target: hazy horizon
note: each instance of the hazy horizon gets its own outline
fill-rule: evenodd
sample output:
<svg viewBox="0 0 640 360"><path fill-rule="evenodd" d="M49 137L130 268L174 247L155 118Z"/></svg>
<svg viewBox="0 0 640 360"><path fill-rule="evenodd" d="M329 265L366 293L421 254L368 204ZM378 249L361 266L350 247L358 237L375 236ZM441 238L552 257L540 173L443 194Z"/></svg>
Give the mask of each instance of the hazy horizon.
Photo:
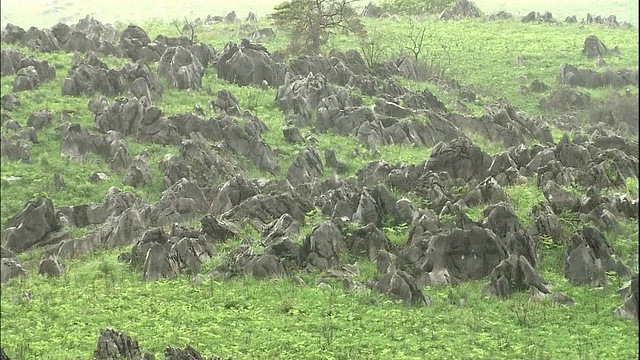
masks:
<svg viewBox="0 0 640 360"><path fill-rule="evenodd" d="M1 22L3 29L8 22L25 28L33 26L44 28L52 27L59 22L74 24L89 14L103 23L136 23L140 25L155 19L166 21L188 18L192 20L198 17L205 18L209 15L224 15L235 10L239 18L244 19L250 10L259 17L263 17L272 11L274 6L282 2L282 0L265 0L257 4L251 0L222 1L218 0L184 0L179 2L168 0L136 0L135 10L125 11L133 2L126 0L110 0L105 8L105 1L89 0L31 0L27 2L20 0L1 0L0 5L2 17ZM617 16L618 21L626 21L638 27L638 2L629 0L615 0L604 3L593 0L564 0L560 2L548 0L515 0L505 1L478 0L474 1L479 8L489 14L502 10L510 12L515 16L522 16L531 11L543 12L548 11L552 12L555 18L562 21L568 16L575 15L581 20L588 14L581 9L594 9L589 12L593 15L608 16L612 14ZM360 1L362 6L369 1Z"/></svg>

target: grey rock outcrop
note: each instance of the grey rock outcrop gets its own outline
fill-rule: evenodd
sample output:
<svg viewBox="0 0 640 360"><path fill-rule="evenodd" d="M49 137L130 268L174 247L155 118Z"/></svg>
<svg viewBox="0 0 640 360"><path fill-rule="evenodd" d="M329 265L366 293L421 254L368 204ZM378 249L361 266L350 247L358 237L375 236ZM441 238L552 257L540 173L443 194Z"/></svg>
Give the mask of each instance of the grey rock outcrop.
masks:
<svg viewBox="0 0 640 360"><path fill-rule="evenodd" d="M381 252L392 250L392 244L386 234L379 229L373 224L373 223L370 223L355 230L345 238L345 243L350 253L354 256L363 256L371 260L376 260L379 256Z"/></svg>
<svg viewBox="0 0 640 360"><path fill-rule="evenodd" d="M122 331L116 331L111 328L102 329L98 339L96 348L93 354L94 358L98 360L107 360L119 358L124 358L134 360L154 360L155 356L150 353L145 353L143 354L137 341Z"/></svg>
<svg viewBox="0 0 640 360"><path fill-rule="evenodd" d="M56 255L52 255L42 259L39 264L38 270L38 274L49 277L56 277L62 275L60 274L64 271L64 267Z"/></svg>
<svg viewBox="0 0 640 360"><path fill-rule="evenodd" d="M132 160L130 165L124 177L123 183L127 185L135 187L142 186L146 184L153 179L153 175L152 170L148 163L147 156L144 154L139 154Z"/></svg>
<svg viewBox="0 0 640 360"><path fill-rule="evenodd" d="M491 283L489 286L491 292L503 299L509 298L510 294L514 292L525 291L533 287L545 295L551 292L545 285L542 278L524 256L512 255L501 261L491 272Z"/></svg>
<svg viewBox="0 0 640 360"><path fill-rule="evenodd" d="M593 35L589 35L585 40L583 47L582 54L590 58L600 58L604 57L607 53L607 48L600 40L597 36Z"/></svg>
<svg viewBox="0 0 640 360"><path fill-rule="evenodd" d="M376 290L381 293L388 294L394 300L401 300L405 306L426 306L431 303L430 299L426 298L422 292L421 292L412 276L405 272L400 270L397 270L389 272L378 281L375 286Z"/></svg>
<svg viewBox="0 0 640 360"><path fill-rule="evenodd" d="M0 265L1 283L4 288L10 279L18 277L25 279L28 274L27 272L19 262L17 259L11 258L6 258L2 257Z"/></svg>
<svg viewBox="0 0 640 360"><path fill-rule="evenodd" d="M158 65L158 74L166 79L171 86L177 89L188 89L195 90L200 88L205 69L198 58L191 53L193 52L183 47L179 46L167 48L161 58Z"/></svg>
<svg viewBox="0 0 640 360"><path fill-rule="evenodd" d="M624 264L615 258L615 251L602 232L592 226L587 226L572 234L565 252L564 269L565 276L572 284L582 284L594 286L603 286L607 284L606 272L614 272L620 276L629 276L629 270Z"/></svg>
<svg viewBox="0 0 640 360"><path fill-rule="evenodd" d="M467 18L475 18L480 17L482 13L477 7L474 3L468 0L457 0L454 5L442 11L439 17L439 20L447 20Z"/></svg>
<svg viewBox="0 0 640 360"><path fill-rule="evenodd" d="M50 199L42 197L39 197L27 203L20 213L8 220L2 234L2 241L4 246L11 251L20 252L36 246L41 246L55 244L68 237L68 233L62 228L56 215L53 203Z"/></svg>
<svg viewBox="0 0 640 360"><path fill-rule="evenodd" d="M413 234L411 241L399 254L399 259L409 270L417 276L421 274L428 274L427 282L433 285L445 284L481 278L490 274L493 268L509 255L508 250L502 240L491 231L476 225L468 224L465 229L458 227L431 236L427 233L421 236Z"/></svg>
<svg viewBox="0 0 640 360"><path fill-rule="evenodd" d="M303 256L311 266L324 270L337 266L339 262L341 250L345 248L344 237L338 227L334 224L330 222L322 222L314 227L309 235L306 236L303 242Z"/></svg>
<svg viewBox="0 0 640 360"><path fill-rule="evenodd" d="M480 181L485 179L492 160L490 156L484 152L470 140L466 138L458 138L446 143L441 142L434 147L425 165L425 170L430 170L434 172L446 171L450 174L452 178L459 178L468 181L474 179Z"/></svg>
<svg viewBox="0 0 640 360"><path fill-rule="evenodd" d="M286 178L293 185L307 183L323 175L324 169L320 155L315 148L306 148L297 155L288 170Z"/></svg>
<svg viewBox="0 0 640 360"><path fill-rule="evenodd" d="M241 86L250 85L263 85L264 82L269 86L279 86L284 84L286 68L284 64L275 62L267 52L259 49L242 46L232 43L227 43L219 55L217 63L217 71L218 78L226 80Z"/></svg>
<svg viewBox="0 0 640 360"><path fill-rule="evenodd" d="M266 225L266 226L262 233L261 242L265 247L279 242L284 239L288 239L300 233L300 225L297 220L293 219L289 214L285 213L276 220Z"/></svg>
<svg viewBox="0 0 640 360"><path fill-rule="evenodd" d="M627 284L628 287L621 289L625 297L624 302L622 305L613 310L613 315L617 317L621 317L625 318L638 320L639 305L640 289L639 291L638 273L636 273L631 276L631 280Z"/></svg>
<svg viewBox="0 0 640 360"><path fill-rule="evenodd" d="M15 137L7 138L4 134L0 134L0 153L2 158L10 160L20 160L25 163L30 163L31 158L30 155L31 155L28 143L24 139Z"/></svg>

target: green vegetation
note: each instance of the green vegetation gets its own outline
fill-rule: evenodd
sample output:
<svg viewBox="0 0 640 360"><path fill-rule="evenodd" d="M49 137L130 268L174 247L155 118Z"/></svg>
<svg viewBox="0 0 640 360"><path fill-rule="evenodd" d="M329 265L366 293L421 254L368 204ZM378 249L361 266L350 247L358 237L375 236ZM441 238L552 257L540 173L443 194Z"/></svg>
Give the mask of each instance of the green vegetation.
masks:
<svg viewBox="0 0 640 360"><path fill-rule="evenodd" d="M541 275L575 300L573 308L547 301L530 302L528 293L516 294L506 302L481 293L486 280L445 287L427 287L422 291L435 302L431 307L408 308L362 288L346 292L338 282L327 290L315 288L320 272L299 272L309 286L295 287L287 277L268 281L245 278L221 281L205 276L245 236L259 237L258 230L246 225L242 235L216 247L219 256L206 263L200 274L201 284L191 275L172 280L142 282L140 273L117 261L117 256L131 248L104 249L75 260L63 259L67 271L54 280L37 276L37 265L43 250L35 249L19 255L31 275L27 280L12 279L1 292L1 344L12 359L89 359L101 330L109 325L136 338L143 349L160 354L168 344L180 347L190 344L204 354L233 355L235 359L413 359L432 358L455 359L583 359L629 359L638 357L638 323L612 318L611 311L622 303L614 280L611 287L593 289L570 284L562 275L562 247L544 239L538 248ZM557 73L561 62L592 68L594 61L580 55L585 37L594 33L608 46L618 45L622 56L608 55L604 59L611 68L638 68L638 30L609 29L599 25L522 24L518 19L488 22L479 19L441 22L405 16L400 21L361 19L370 39L377 33L382 50L370 65L401 55L415 57L426 69L424 79L397 79L400 84L414 90L429 89L450 109L459 92L432 78L455 79L462 85L473 85L477 92L477 100L465 104L478 116L496 99L504 96L519 110L553 119L561 114L539 109L539 99L557 88ZM57 114L54 123L38 132L38 144L30 144L31 163L2 160L1 228L32 198L45 194L56 206L100 202L112 185L157 202L164 188L163 175L157 164L167 154L179 154L178 148L125 139L132 157L145 150L153 170L153 182L139 188L122 187L124 174L110 171L106 159L91 154L79 163L60 157L60 112L74 110L68 121L93 129L93 115L86 106L91 97L60 96L60 89L74 55L65 53L39 54L20 46L11 46L28 55L47 60L57 69L56 78L36 90L19 93L21 105L10 114L25 127L30 113L47 109ZM237 86L216 78L216 68L206 69L202 90L190 92L171 90L163 80L163 101L157 105L168 115L192 111L195 104L205 108L218 89L228 89L239 99L241 108L251 110L270 128L262 137L277 153L281 171L276 177L284 177L295 153L308 146L287 144L282 137L283 115L275 106L276 89ZM313 125L299 130L316 138L319 154L330 148L347 164L348 176L377 157L352 137L312 133ZM546 201L532 177L526 184L505 187L518 218L525 227L532 223L528 213L532 205ZM638 221L622 220L623 234L605 234L625 263L638 272ZM430 156L431 149L417 146L378 146L379 158L390 163L420 164ZM198 39L221 50L225 43L246 35L239 24L219 24L198 28ZM352 34L331 37L323 44L314 44L325 56L332 47L361 49L361 38ZM152 40L159 34L178 36L177 29L166 21L148 20L141 24ZM518 76L526 76L528 84L536 77L550 86L546 93L524 95L519 92ZM385 225L383 230L394 244L404 244L409 234L408 224ZM375 262L345 255L344 262L358 262L361 271L358 281L377 276ZM504 151L503 146L475 134L467 134L484 151L492 155ZM235 159L249 177L274 178L242 159ZM280 35L264 44L271 51L289 49L291 39ZM323 216L316 209L309 214L298 243ZM627 178L625 188L614 190L638 197L638 178ZM561 222L569 232L580 225L576 214L562 214ZM425 35L419 52L409 51L411 39L406 34ZM609 89L582 90L599 100L619 91ZM111 179L94 184L88 180L92 172L107 172ZM1 94L10 93L15 75L1 78ZM66 180L66 189L55 188L52 174L59 173ZM112 69L121 67L127 60L101 57ZM474 220L482 220L483 205L466 210ZM407 197L420 207L426 201L412 194L393 193L399 197ZM94 229L69 229L74 239ZM577 112L578 118L589 121L588 110ZM417 1L390 0L388 4L413 4ZM555 142L564 132L551 126ZM363 96L363 104L372 105L376 98ZM524 66L516 66L516 57L526 58ZM25 290L33 294L30 302L23 299ZM273 25L266 20L260 19L259 27ZM184 225L199 229L197 220ZM325 167L325 176L331 176L334 170ZM581 196L585 190L572 188ZM583 15L598 9L585 9Z"/></svg>
<svg viewBox="0 0 640 360"><path fill-rule="evenodd" d="M385 0L381 2L383 8L386 12L400 15L411 16L429 14L438 14L451 5L455 4L454 0Z"/></svg>
<svg viewBox="0 0 640 360"><path fill-rule="evenodd" d="M610 312L620 301L613 288L603 291L571 286L561 277L552 278L557 284L557 290L571 294L577 304L572 308L548 302L530 303L527 294L518 294L508 301L479 295L484 282L472 282L457 286L425 289L424 293L435 301L432 307L409 309L390 301L386 297L357 290L348 294L337 284L330 290L294 286L288 279L265 281L246 278L223 282L206 279L199 285L189 278L142 283L139 276L115 260L120 250L102 252L68 263L69 271L55 280L35 276L24 283L15 282L2 292L2 335L4 350L18 358L37 359L88 358L95 346L99 329L108 326L124 330L138 341L143 349L161 353L168 344L183 347L187 342L204 354L232 355L239 359L285 359L290 358L321 359L385 358L391 356L403 359L420 359L424 356L455 359L474 359L633 358L637 353L637 326L633 323L612 318ZM29 289L34 297L28 304L20 300L22 291ZM300 275L309 284L314 284L318 273ZM460 307L460 299L464 299L467 305ZM371 305L377 299L379 306Z"/></svg>
<svg viewBox="0 0 640 360"><path fill-rule="evenodd" d="M327 42L329 36L337 29L357 32L362 30L362 25L352 5L357 1L353 0L318 0L314 1L298 0L290 0L275 7L275 11L269 17L277 28L289 36L289 50L294 54L306 53L313 55L320 53L321 46Z"/></svg>

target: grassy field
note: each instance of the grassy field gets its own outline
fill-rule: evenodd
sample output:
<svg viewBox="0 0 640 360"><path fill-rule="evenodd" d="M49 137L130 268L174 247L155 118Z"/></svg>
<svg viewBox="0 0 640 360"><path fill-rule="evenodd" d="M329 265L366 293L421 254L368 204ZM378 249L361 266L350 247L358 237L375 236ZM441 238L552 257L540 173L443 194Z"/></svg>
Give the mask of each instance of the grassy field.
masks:
<svg viewBox="0 0 640 360"><path fill-rule="evenodd" d="M548 301L530 302L528 293L517 294L506 302L480 294L487 279L454 286L424 288L423 293L435 300L431 307L406 308L368 290L343 291L340 282L327 289L315 288L319 272L299 273L309 286L294 286L288 278L263 281L247 278L222 281L208 279L204 274L245 236L260 237L256 230L247 228L242 235L217 248L220 254L201 270L202 284L187 276L165 281L143 282L140 274L117 261L117 256L131 248L107 249L73 260L63 260L67 270L60 278L48 279L35 275L23 281L13 279L1 293L0 342L11 359L90 359L100 330L110 325L135 337L143 349L161 354L167 345L182 347L189 343L205 355L215 354L242 359L629 359L638 358L638 323L612 318L611 311L623 302L615 289L627 279L611 278L611 287L595 289L571 285L562 275L562 247L545 243L539 247L541 275L575 300L573 308ZM584 27L523 24L517 20L485 23L480 20L441 22L427 20L419 24L430 35L424 57L432 59L442 72L466 85L473 83L478 92L477 102L468 104L477 115L483 113L486 106L502 95L526 113L552 118L560 114L541 111L537 101L548 93L520 95L517 77L538 78L556 89L559 64L567 62L583 67L593 67L594 60L584 59L580 53L585 37L594 33L608 46L618 45L623 56L608 56L604 59L612 68L638 68L638 30L607 29L596 24ZM36 195L47 195L58 206L101 201L109 187L117 186L156 202L163 188L161 172L156 164L166 154L179 152L173 148L126 139L132 157L145 149L154 172L154 182L138 189L122 186L123 174L109 172L105 159L91 155L82 163L69 163L59 155L60 137L55 124L38 132L39 144L30 144L31 164L2 160L1 227ZM32 1L28 3L2 0L2 21L25 26L49 26L68 16L72 24L87 13L104 22L139 22L153 40L157 34L178 35L174 27L166 22L178 18L225 14L234 9L242 19L249 10L263 17L276 2L266 1L256 5L244 0L234 2L204 1L137 1L136 11L120 11L132 2L112 1L106 10L103 1ZM10 114L24 126L30 113L41 109L76 111L70 120L91 128L94 119L87 107L89 97L60 97L60 89L74 55L62 53L43 54L16 47L25 54L48 60L57 69L56 79L35 90L20 93L21 106ZM303 149L302 145L285 144L282 134L282 113L274 106L275 90L237 86L216 78L216 68L208 68L203 79L203 88L230 90L238 98L242 109L249 109L268 125L264 140L287 155ZM488 12L504 10L523 15L530 10L551 11L558 20L567 15L616 14L619 20L637 21L637 3L615 0L607 3L568 1L556 4L543 0L501 2L477 1L480 8ZM194 103L204 107L211 98L204 90L189 93L172 90L163 81L164 95L159 107L168 115L192 111ZM350 155L354 148L367 151L352 138L318 133L318 151L333 147L346 162L351 175L374 157L356 158ZM620 253L620 258L638 272L638 222L623 220L623 234L607 234L607 238ZM529 206L544 199L533 178L529 183L506 188L521 223L529 225ZM410 25L405 18L399 23L366 20L369 31L385 31L389 38L389 56L401 45ZM227 41L239 40L238 25L218 25L198 31L198 38L220 50ZM430 149L380 146L382 160L418 164L429 156ZM438 88L435 84L397 79L411 89L429 88L448 106L457 95ZM359 282L377 275L374 262L345 256L342 261L360 264ZM30 273L36 275L41 249L19 254ZM491 155L503 150L502 145L471 134L474 141ZM383 229L395 243L403 243L408 235L407 226ZM328 45L343 49L358 47L354 38L338 37ZM95 171L107 172L112 179L94 185L86 179ZM627 179L627 188L615 190L638 197L638 179ZM51 177L58 171L67 183L67 190L56 190ZM286 39L279 37L265 44L271 51L285 48ZM597 100L618 91L610 89L585 90ZM1 78L1 94L10 93L14 76ZM303 228L299 241L321 217L309 213L309 224ZM246 163L246 173L252 177L271 177ZM115 69L127 61L109 57L101 59ZM279 158L283 176L292 160L291 156ZM467 210L471 218L481 218L481 206ZM518 55L529 59L524 66L515 66ZM93 229L72 229L75 238ZM20 299L27 289L33 296L30 302ZM6 181L9 176L21 177L20 181ZM581 118L588 120L587 113L578 113ZM563 133L552 129L557 139ZM365 97L367 105L376 99ZM197 221L185 225L198 227Z"/></svg>
<svg viewBox="0 0 640 360"><path fill-rule="evenodd" d="M0 5L2 14L0 23L4 29L6 22L29 28L29 26L50 27L61 21L74 23L89 13L103 22L112 23L118 21L124 23L132 22L137 23L146 22L153 18L167 22L186 17L190 19L205 18L209 15L224 15L233 10L243 19L250 10L261 18L271 12L274 5L281 3L281 0L266 0L258 2L249 0L226 1L214 0L197 1L193 0L174 1L170 0L141 0L134 2L123 0L110 0L107 7L104 1L92 0L31 0L27 2L16 0L3 0ZM523 16L532 11L552 11L555 18L562 20L567 16L575 15L580 19L588 14L607 16L613 14L617 16L619 21L626 21L638 26L638 2L631 0L616 0L604 2L593 0L566 0L559 2L548 0L514 0L504 1L480 0L474 2L486 13L501 11L507 11L516 16ZM359 1L360 6L366 5L369 1ZM122 9L132 9L123 12Z"/></svg>
<svg viewBox="0 0 640 360"><path fill-rule="evenodd" d="M563 20L568 16L576 15L579 20L586 17L587 13L604 16L616 15L619 21L626 21L638 26L638 2L630 0L615 0L604 2L589 0L584 1L580 0L564 0L560 1L546 0L479 0L474 2L481 9L488 13L500 11L506 11L521 17L526 15L531 11L537 11L541 13L545 11L550 11L556 19Z"/></svg>

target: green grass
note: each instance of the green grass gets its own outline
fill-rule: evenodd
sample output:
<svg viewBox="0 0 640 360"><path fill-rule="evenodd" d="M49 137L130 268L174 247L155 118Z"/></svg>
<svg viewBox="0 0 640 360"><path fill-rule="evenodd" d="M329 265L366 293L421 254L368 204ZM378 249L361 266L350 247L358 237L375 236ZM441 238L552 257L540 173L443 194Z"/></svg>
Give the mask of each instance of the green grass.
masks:
<svg viewBox="0 0 640 360"><path fill-rule="evenodd" d="M557 289L571 294L577 303L574 307L557 306L548 301L533 304L527 300L528 294L516 294L509 302L479 295L483 282L476 281L457 286L423 290L435 303L432 307L409 309L363 289L346 294L337 282L330 291L314 288L318 273L302 274L303 279L312 286L296 287L287 279L264 281L247 278L221 282L208 279L197 285L185 277L170 281L142 282L140 276L115 260L120 249L105 251L68 263L69 270L60 278L52 279L33 277L23 283L16 280L2 292L3 345L7 352L19 358L54 359L84 357L92 352L99 329L109 326L123 330L138 340L142 349L160 354L168 344L181 347L190 344L204 354L215 354L242 359L284 359L294 357L313 359L382 359L391 355L404 359L419 359L425 356L456 359L499 358L515 359L594 358L632 358L637 354L638 338L637 326L631 322L613 319L609 313L620 301L613 288L604 291L572 286L557 277ZM11 301L28 288L34 297L29 303ZM465 299L466 307L459 307L459 299ZM371 299L377 299L379 306L374 306ZM581 326L566 326L572 322Z"/></svg>
<svg viewBox="0 0 640 360"><path fill-rule="evenodd" d="M636 26L638 25L638 3L631 0L614 0L604 3L591 0L564 0L560 2L549 0L504 0L500 1L490 0L478 0L473 2L482 10L489 14L493 12L502 11L506 11L517 17L522 17L526 15L531 11L536 11L542 13L545 11L551 11L555 19L562 21L568 16L576 15L578 20L585 18L587 14L606 16L612 15L617 15L618 21L626 21Z"/></svg>
<svg viewBox="0 0 640 360"><path fill-rule="evenodd" d="M74 260L63 260L67 270L60 278L48 279L35 275L42 250L35 249L19 255L32 275L24 282L14 279L1 291L2 345L12 359L45 359L90 358L100 330L110 325L136 338L143 349L160 354L167 345L191 345L204 354L233 355L235 359L381 359L386 358L411 359L434 358L459 359L548 359L565 358L618 359L638 357L638 328L636 322L614 319L610 312L623 301L615 292L618 278L605 290L571 285L562 275L562 246L542 242L538 249L541 275L577 301L574 307L556 306L552 302L530 303L525 292L505 301L480 295L488 279L452 286L423 289L434 301L433 307L406 308L366 289L344 292L340 283L334 283L329 291L315 288L319 272L297 272L310 286L297 288L286 278L265 281L245 277L223 282L209 279L204 275L247 235L259 239L259 232L247 224L239 237L217 247L220 255L208 262L200 272L205 281L197 286L188 275L166 281L142 282L140 272L117 262L116 257L131 248L103 250ZM554 118L560 114L539 110L540 94L520 95L516 76L541 79L553 89L558 86L556 76L561 62L592 68L594 64L580 54L585 37L595 33L607 46L619 45L623 57L608 56L604 59L613 69L638 66L638 31L590 26L521 24L519 20L486 23L479 20L438 22L428 18L416 24L430 34L420 59L464 85L474 84L478 94L476 102L467 104L476 116L499 97L506 97L515 107L532 115ZM136 189L122 186L123 175L110 171L106 160L90 153L82 163L69 162L60 155L60 111L75 110L70 120L93 130L93 115L86 106L91 97L60 96L60 90L73 56L65 53L41 54L16 46L25 54L48 60L57 70L56 78L34 91L20 92L21 106L10 114L25 127L30 112L46 109L56 112L55 123L38 132L39 144L30 144L31 164L2 159L1 227L36 195L46 195L58 206L101 201L111 185L157 202L164 185L158 163L165 154L179 154L178 148L125 139L132 157L146 150L154 177L151 183ZM295 154L311 144L290 145L283 141L284 116L274 105L276 90L237 86L216 78L216 68L210 67L205 71L202 90L190 92L171 90L163 79L163 101L157 105L169 116L191 111L197 103L213 116L206 106L220 88L229 90L238 98L242 110L248 109L270 128L262 137L277 152L283 178ZM153 9L153 17L121 16L121 22L139 21L153 40L158 34L179 35L169 20L188 16L224 15L232 4L241 19L252 9L261 17L258 27L269 26L262 16L274 5L269 2L256 6L242 2L216 7L184 2L179 12L173 3L140 4L140 9ZM376 157L354 138L329 133L315 134L313 123L300 131L317 139L316 148L323 158L325 149L332 149L346 163L349 177ZM552 10L557 19L574 11L579 18L588 12L607 15L626 3L622 0L596 6L594 1L577 6L575 1L557 4L557 14L545 0L504 4L479 1L480 7L521 12L526 8L539 11ZM527 184L505 187L520 222L526 227L532 224L528 212L532 205L546 200L532 177ZM638 220L621 220L624 234L606 234L621 259L637 272ZM419 146L378 145L380 159L392 163L420 164L428 158L432 149ZM71 1L62 3L59 14L17 13L15 3L2 1L3 19L16 19L19 25L51 26L51 19L73 9ZM225 43L240 38L239 24L219 24L198 30L198 39L220 50ZM390 33L389 56L400 51L410 23L366 20L365 26ZM458 91L439 87L436 82L395 80L416 92L428 88L450 109ZM378 275L374 262L344 254L342 261L360 264L359 282ZM385 224L382 229L394 244L404 244L409 234L410 226ZM504 151L503 146L475 134L467 134L484 151L492 155ZM318 210L307 213L307 221L296 241L301 242L315 224L326 219ZM236 159L248 177L274 178L243 159ZM334 39L324 48L358 48L356 38L342 36ZM565 213L559 217L568 232L578 228L577 214ZM638 180L630 177L621 192L638 197ZM272 51L286 48L286 38L279 37L264 44ZM111 180L95 184L87 180L92 172L106 172ZM398 198L407 197L420 206L427 206L423 198L391 189ZM53 187L53 173L61 173L68 187L62 191ZM1 78L2 94L11 92L14 75ZM481 220L484 204L466 210L471 219ZM111 68L119 69L126 60L101 57ZM612 89L587 90L596 100L605 97ZM74 239L94 229L70 228ZM115 13L109 8L97 20L112 21ZM34 295L28 304L18 300L25 289ZM524 67L515 66L516 56L528 57ZM561 139L562 131L551 127L555 142ZM198 230L197 219L182 224ZM95 4L87 1L81 8L89 12ZM376 98L364 97L363 104L372 105ZM325 167L325 179L335 171ZM18 176L18 181L4 180L9 176ZM581 196L585 189L571 188ZM457 305L465 298L466 307ZM577 114L586 120L585 111Z"/></svg>

